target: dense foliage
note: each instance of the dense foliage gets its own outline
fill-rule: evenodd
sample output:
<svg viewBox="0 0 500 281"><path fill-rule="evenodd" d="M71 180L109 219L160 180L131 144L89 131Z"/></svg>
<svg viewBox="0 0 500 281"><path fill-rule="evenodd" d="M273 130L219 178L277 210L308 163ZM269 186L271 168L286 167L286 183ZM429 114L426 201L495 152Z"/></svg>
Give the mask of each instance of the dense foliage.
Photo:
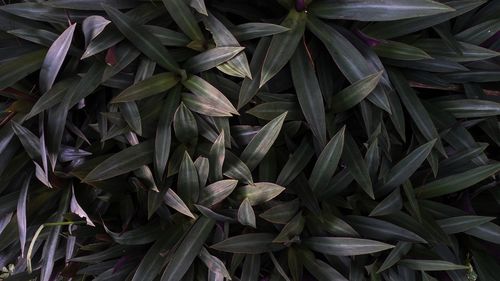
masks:
<svg viewBox="0 0 500 281"><path fill-rule="evenodd" d="M130 280L134 281L219 280L275 280L498 281L500 270L500 187L497 179L500 169L500 1L472 0L255 0L85 0L5 1L0 7L0 255L1 280Z"/></svg>

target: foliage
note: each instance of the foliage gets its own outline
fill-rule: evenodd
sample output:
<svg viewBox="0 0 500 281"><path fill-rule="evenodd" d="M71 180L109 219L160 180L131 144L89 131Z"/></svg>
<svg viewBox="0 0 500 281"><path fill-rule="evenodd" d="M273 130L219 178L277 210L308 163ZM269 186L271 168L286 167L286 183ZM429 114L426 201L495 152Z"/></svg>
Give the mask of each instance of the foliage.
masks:
<svg viewBox="0 0 500 281"><path fill-rule="evenodd" d="M152 0L53 0L45 1L6 1L0 8L0 232L0 280L163 280L410 280L498 280L500 241L499 210L500 132L500 5L499 1L464 0L276 0Z"/></svg>

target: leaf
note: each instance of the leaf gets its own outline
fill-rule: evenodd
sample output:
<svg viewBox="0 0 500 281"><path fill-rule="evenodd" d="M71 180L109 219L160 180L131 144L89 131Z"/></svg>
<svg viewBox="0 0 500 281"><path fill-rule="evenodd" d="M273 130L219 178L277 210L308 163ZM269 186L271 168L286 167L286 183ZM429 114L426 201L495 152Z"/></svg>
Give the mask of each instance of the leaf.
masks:
<svg viewBox="0 0 500 281"><path fill-rule="evenodd" d="M452 8L438 2L427 0L384 0L380 1L368 0L356 0L352 1L344 0L337 1L331 0L316 1L309 7L309 11L316 16L328 19L338 19L364 21L388 21L427 16L436 15L443 13L454 11Z"/></svg>
<svg viewBox="0 0 500 281"><path fill-rule="evenodd" d="M491 35L496 33L500 31L500 20L495 19L493 20L489 20L468 28L455 35L458 40L469 43L478 45L483 43L491 37Z"/></svg>
<svg viewBox="0 0 500 281"><path fill-rule="evenodd" d="M313 134L319 143L320 147L324 147L326 144L326 127L325 112L323 98L315 72L314 67L308 57L307 58L306 49L300 43L292 57L290 63L292 78L295 88L297 97L301 108L307 122Z"/></svg>
<svg viewBox="0 0 500 281"><path fill-rule="evenodd" d="M75 28L77 24L72 24L55 40L49 49L46 55L42 64L40 72L39 80L40 92L45 93L51 88L62 65L70 46Z"/></svg>
<svg viewBox="0 0 500 281"><path fill-rule="evenodd" d="M199 257L204 263L211 272L214 272L220 274L226 278L230 280L231 278L229 273L224 264L220 259L213 255L211 255L205 247L202 247L201 251L200 252Z"/></svg>
<svg viewBox="0 0 500 281"><path fill-rule="evenodd" d="M88 46L90 42L91 41L103 31L106 26L111 22L101 16L94 15L94 16L87 17L83 22L82 25L82 30L84 34L85 38L85 46Z"/></svg>
<svg viewBox="0 0 500 281"><path fill-rule="evenodd" d="M300 200L296 199L291 201L278 204L261 213L259 216L264 219L272 223L279 224L285 224L296 214L300 206L299 201Z"/></svg>
<svg viewBox="0 0 500 281"><path fill-rule="evenodd" d="M239 198L247 198L252 206L257 205L270 200L274 198L278 195L285 190L285 188L276 184L267 182L260 182L245 186L238 188L236 193Z"/></svg>
<svg viewBox="0 0 500 281"><path fill-rule="evenodd" d="M271 251L282 249L282 246L277 244L272 243L275 235L268 233L251 233L231 237L224 240L209 247L219 251L234 253L253 254L259 254Z"/></svg>
<svg viewBox="0 0 500 281"><path fill-rule="evenodd" d="M259 272L261 268L261 259L259 254L249 254L247 255L246 255L242 270L241 276L241 280L258 280L259 276Z"/></svg>
<svg viewBox="0 0 500 281"><path fill-rule="evenodd" d="M256 223L255 214L248 198L245 198L240 205L237 216L238 216L238 221L243 225L252 226L250 227L256 228Z"/></svg>
<svg viewBox="0 0 500 281"><path fill-rule="evenodd" d="M372 198L374 197L371 179L369 173L368 168L361 154L355 141L350 134L346 135L344 149L342 153L342 159L347 163L349 172L356 181L367 194Z"/></svg>
<svg viewBox="0 0 500 281"><path fill-rule="evenodd" d="M217 107L219 111L224 112L228 117L232 114L238 115L237 111L228 99L216 88L198 76L192 75L186 80L181 82L185 87L193 93L197 100L198 100L202 103L205 103L213 106L214 108ZM194 108L193 107L193 111L200 112ZM203 113L203 111L199 113Z"/></svg>
<svg viewBox="0 0 500 281"><path fill-rule="evenodd" d="M439 39L423 39L414 43L414 46L424 50L431 56L433 57L445 59L457 62L465 62L483 60L489 59L500 55L498 52L475 45L463 42L458 42L459 46L462 51L462 54L458 54L452 49L445 44Z"/></svg>
<svg viewBox="0 0 500 281"><path fill-rule="evenodd" d="M164 198L165 204L183 214L194 219L195 219L195 217L191 212L187 206L182 200L172 189L168 189L166 193Z"/></svg>
<svg viewBox="0 0 500 281"><path fill-rule="evenodd" d="M192 112L181 102L174 115L173 120L173 125L175 133L177 139L183 143L195 143L198 136L198 126L194 116Z"/></svg>
<svg viewBox="0 0 500 281"><path fill-rule="evenodd" d="M102 5L108 15L113 23L130 42L152 60L158 63L159 65L172 72L179 72L179 66L169 53L161 44L158 38L155 37L143 26L139 22L128 15L122 13L115 8L107 5Z"/></svg>
<svg viewBox="0 0 500 281"><path fill-rule="evenodd" d="M22 79L31 73L39 69L42 65L45 55L47 51L44 49L32 52L18 57L8 62L0 64L0 89L6 88L12 85L18 81Z"/></svg>
<svg viewBox="0 0 500 281"><path fill-rule="evenodd" d="M91 226L95 226L95 225L92 221L88 215L79 204L75 196L74 189L73 185L72 188L72 195L70 203L70 211L80 217L85 219L87 225Z"/></svg>
<svg viewBox="0 0 500 281"><path fill-rule="evenodd" d="M461 173L445 177L431 182L419 187L415 190L417 197L424 199L436 197L460 191L465 189L499 172L500 170L500 163L496 163L475 168L469 170Z"/></svg>
<svg viewBox="0 0 500 281"><path fill-rule="evenodd" d="M199 187L198 176L196 168L191 158L187 152L185 152L181 163L179 169L177 184L177 192L182 200L189 206L197 201L200 193Z"/></svg>
<svg viewBox="0 0 500 281"><path fill-rule="evenodd" d="M309 184L312 190L317 193L325 188L335 172L341 157L344 145L345 125L335 134L325 147L319 156L314 166L309 179Z"/></svg>
<svg viewBox="0 0 500 281"><path fill-rule="evenodd" d="M235 36L238 41L246 41L262 37L267 36L273 35L285 32L291 30L284 26L270 23L252 22L249 23L244 23L231 28L231 33Z"/></svg>
<svg viewBox="0 0 500 281"><path fill-rule="evenodd" d="M250 114L258 118L265 120L271 120L277 117L285 112L287 112L286 120L302 120L303 116L300 108L297 102L269 102L265 103L262 103L246 111L247 114Z"/></svg>
<svg viewBox="0 0 500 281"><path fill-rule="evenodd" d="M193 73L197 73L209 70L231 59L244 50L244 47L217 47L208 50L204 52L192 57L183 64L184 68L189 71Z"/></svg>
<svg viewBox="0 0 500 281"><path fill-rule="evenodd" d="M191 0L190 2L190 6L196 10L199 13L204 15L208 15L206 7L205 2L204 0Z"/></svg>
<svg viewBox="0 0 500 281"><path fill-rule="evenodd" d="M176 249L166 267L160 280L163 281L176 281L181 280L183 275L187 272L191 264L202 249L203 245L211 232L215 224L214 220L204 217L199 217L187 234L182 240Z"/></svg>
<svg viewBox="0 0 500 281"><path fill-rule="evenodd" d="M388 191L403 184L422 164L428 156L435 144L437 140L432 140L418 147L397 163L389 172L387 176L387 179L384 185L379 191Z"/></svg>
<svg viewBox="0 0 500 281"><path fill-rule="evenodd" d="M336 112L341 112L350 109L361 102L363 100L375 89L379 82L382 77L383 71L370 75L362 79L355 82L351 85L340 92L332 96L332 109Z"/></svg>
<svg viewBox="0 0 500 281"><path fill-rule="evenodd" d="M389 215L394 212L401 210L403 206L403 202L399 188L396 188L375 207L370 213L370 216L378 216Z"/></svg>
<svg viewBox="0 0 500 281"><path fill-rule="evenodd" d="M349 216L347 222L363 236L375 239L386 241L395 240L412 242L427 243L425 239L413 232L397 225L383 220L369 217L359 216Z"/></svg>
<svg viewBox="0 0 500 281"><path fill-rule="evenodd" d="M396 244L395 248L393 248L378 270L377 273L379 273L388 269L394 265L401 260L401 258L407 254L410 250L412 246L413 245L409 242L405 242L401 241Z"/></svg>
<svg viewBox="0 0 500 281"><path fill-rule="evenodd" d="M137 83L129 87L113 98L111 102L113 103L128 102L143 99L166 91L172 88L178 83L180 79L176 74L172 73L160 73L153 76Z"/></svg>
<svg viewBox="0 0 500 281"><path fill-rule="evenodd" d="M250 101L257 93L260 87L260 81L262 66L266 57L271 38L266 37L259 40L253 55L250 65L252 79L246 77L243 81L239 91L238 100L238 109L240 109Z"/></svg>
<svg viewBox="0 0 500 281"><path fill-rule="evenodd" d="M435 105L440 108L453 114L457 118L476 118L485 117L496 116L500 115L500 103L492 101L483 100L475 99L459 99L455 100L449 100L437 101L433 103Z"/></svg>
<svg viewBox="0 0 500 281"><path fill-rule="evenodd" d="M169 228L169 235L163 235L151 246L142 259L131 281L153 281L157 276L163 268L164 258L161 253L171 249L176 242L181 238L182 228L176 226L175 228L173 227Z"/></svg>
<svg viewBox="0 0 500 281"><path fill-rule="evenodd" d="M436 221L446 234L454 234L466 231L491 221L495 218L494 217L474 216L459 216L443 219Z"/></svg>
<svg viewBox="0 0 500 281"><path fill-rule="evenodd" d="M303 230L305 223L305 219L302 214L302 212L300 212L294 217L283 227L281 231L278 235L273 241L273 242L278 243L288 243L292 241L297 237L299 237Z"/></svg>
<svg viewBox="0 0 500 281"><path fill-rule="evenodd" d="M203 17L203 19L207 29L212 33L214 41L217 47L240 47L239 43L230 31L213 15L210 12L207 17ZM219 69L219 70L229 75L243 78L247 77L251 79L252 77L248 63L248 61L245 52L241 52L233 58L227 62L216 67Z"/></svg>
<svg viewBox="0 0 500 281"><path fill-rule="evenodd" d="M157 176L160 180L164 177L166 168L170 153L172 136L171 135L171 125L174 115L174 113L178 106L180 98L178 91L173 90L167 97L164 102L162 111L160 114L158 124L156 131L154 154L154 163L155 171Z"/></svg>
<svg viewBox="0 0 500 281"><path fill-rule="evenodd" d="M304 239L303 244L307 246L311 250L330 255L341 256L352 256L368 254L374 253L382 251L393 248L394 246L373 240L353 238L331 237L312 237Z"/></svg>
<svg viewBox="0 0 500 281"><path fill-rule="evenodd" d="M142 127L141 118L140 114L139 109L136 103L132 101L132 102L119 103L120 111L124 119L127 123L131 130L138 134L138 135L142 135Z"/></svg>
<svg viewBox="0 0 500 281"><path fill-rule="evenodd" d="M500 244L500 226L497 225L493 223L486 223L475 227L467 231L466 230L466 234L497 244Z"/></svg>
<svg viewBox="0 0 500 281"><path fill-rule="evenodd" d="M312 157L314 152L312 147L308 143L308 139L304 139L299 146L295 152L291 155L279 174L276 180L276 184L283 186L287 186L302 172L309 162Z"/></svg>
<svg viewBox="0 0 500 281"><path fill-rule="evenodd" d="M424 51L414 46L399 42L391 41L382 41L382 43L377 45L373 48L377 55L381 57L399 60L406 60L410 61L427 59L431 59L431 56Z"/></svg>
<svg viewBox="0 0 500 281"><path fill-rule="evenodd" d="M194 162L194 164L197 170L200 188L205 186L209 175L209 161L207 158L203 157L198 157Z"/></svg>
<svg viewBox="0 0 500 281"><path fill-rule="evenodd" d="M444 153L444 149L440 140L436 127L431 119L429 114L416 94L413 89L409 86L407 81L403 75L399 72L391 69L389 71L389 76L396 90L397 90L402 102L418 128L427 141L431 141L437 138L436 145L436 149L443 153Z"/></svg>
<svg viewBox="0 0 500 281"><path fill-rule="evenodd" d="M260 163L271 147L278 136L284 121L287 113L285 112L268 123L255 135L247 146L241 154L240 159L247 165L250 170L252 170Z"/></svg>
<svg viewBox="0 0 500 281"><path fill-rule="evenodd" d="M109 157L98 165L86 175L86 177L82 180L85 182L91 182L100 181L124 174L135 170L152 162L153 158L154 148L152 142L148 141L127 148Z"/></svg>
<svg viewBox="0 0 500 281"><path fill-rule="evenodd" d="M112 238L114 242L124 245L143 245L148 244L156 240L160 237L159 232L161 230L161 226L156 222L152 222L150 223L131 230L121 233L115 233L110 230L103 224L105 230L108 235Z"/></svg>
<svg viewBox="0 0 500 281"><path fill-rule="evenodd" d="M214 205L222 201L232 193L236 186L238 182L237 180L222 180L211 184L201 189L198 204L209 207Z"/></svg>
<svg viewBox="0 0 500 281"><path fill-rule="evenodd" d="M24 257L24 253L26 241L27 225L27 217L26 213L27 211L27 197L29 186L31 182L32 175L31 173L27 176L26 176L23 182L20 194L19 195L17 203L17 209L16 213L18 230L19 241L21 250L21 256Z"/></svg>
<svg viewBox="0 0 500 281"><path fill-rule="evenodd" d="M223 166L225 158L224 132L223 129L220 134L215 141L212 146L209 153L210 173L210 178L214 181L221 180L222 178Z"/></svg>
<svg viewBox="0 0 500 281"><path fill-rule="evenodd" d="M327 263L321 260L317 259L312 260L308 259L304 259L304 264L308 271L319 281L327 281L332 280L345 281L349 281L344 276L331 266Z"/></svg>
<svg viewBox="0 0 500 281"><path fill-rule="evenodd" d="M450 262L446 261L438 260L424 260L408 259L404 259L400 261L399 260L399 264L414 270L429 271L437 271L456 270L467 269L467 266L454 264Z"/></svg>
<svg viewBox="0 0 500 281"><path fill-rule="evenodd" d="M161 0L167 9L168 12L172 18L181 30L193 40L203 42L204 38L202 33L194 16L191 12L189 7L185 1L181 0Z"/></svg>
<svg viewBox="0 0 500 281"><path fill-rule="evenodd" d="M51 227L49 234L44 244L42 255L42 261L40 281L46 281L50 280L51 275L53 271L56 258L56 252L62 226L60 224L55 226ZM62 193L59 201L59 205L55 214L51 221L54 222L61 222L69 204L70 198L70 189L66 188Z"/></svg>
<svg viewBox="0 0 500 281"><path fill-rule="evenodd" d="M273 36L263 63L259 88L261 87L277 74L286 64L290 59L295 51L304 32L305 28L305 20L306 14L303 12L297 12L296 10L292 9L281 24L283 26L290 29L290 30Z"/></svg>

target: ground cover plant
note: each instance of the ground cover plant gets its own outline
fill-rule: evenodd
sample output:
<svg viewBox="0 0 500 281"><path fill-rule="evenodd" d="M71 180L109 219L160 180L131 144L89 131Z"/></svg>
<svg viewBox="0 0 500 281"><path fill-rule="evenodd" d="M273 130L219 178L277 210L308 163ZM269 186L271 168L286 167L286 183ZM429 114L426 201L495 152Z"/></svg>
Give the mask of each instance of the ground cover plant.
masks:
<svg viewBox="0 0 500 281"><path fill-rule="evenodd" d="M4 1L0 5L0 269L0 280L124 280L139 281L216 280L268 281L282 280L421 281L497 281L500 277L499 175L500 167L500 1L472 0L254 0L86 0Z"/></svg>

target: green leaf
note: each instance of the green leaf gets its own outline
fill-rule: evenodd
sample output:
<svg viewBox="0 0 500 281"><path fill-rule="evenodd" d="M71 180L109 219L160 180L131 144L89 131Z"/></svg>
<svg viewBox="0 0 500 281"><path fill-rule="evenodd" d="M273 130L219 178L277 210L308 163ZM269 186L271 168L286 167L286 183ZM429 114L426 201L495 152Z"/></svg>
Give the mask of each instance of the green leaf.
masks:
<svg viewBox="0 0 500 281"><path fill-rule="evenodd" d="M432 140L418 147L401 160L393 167L392 167L387 176L387 179L384 185L380 190L380 192L388 191L403 184L422 164L428 156L435 144L437 140Z"/></svg>
<svg viewBox="0 0 500 281"><path fill-rule="evenodd" d="M456 100L445 100L433 102L433 104L440 108L453 114L457 118L476 118L485 117L496 116L500 115L500 103L492 101L483 100L475 99L458 99Z"/></svg>
<svg viewBox="0 0 500 281"><path fill-rule="evenodd" d="M244 186L237 189L237 196L240 198L244 198L248 199L251 205L258 205L274 198L278 195L285 190L285 188L276 184L267 182L259 182L253 184Z"/></svg>
<svg viewBox="0 0 500 281"><path fill-rule="evenodd" d="M382 77L383 72L381 70L380 72L372 74L355 82L332 97L332 109L336 112L340 112L345 111L353 107L358 104L368 96L377 86L379 82Z"/></svg>
<svg viewBox="0 0 500 281"><path fill-rule="evenodd" d="M500 31L500 19L495 19L493 20L489 20L468 28L455 35L458 40L469 43L478 45L484 43L488 39L494 34Z"/></svg>
<svg viewBox="0 0 500 281"><path fill-rule="evenodd" d="M166 267L160 280L163 281L179 281L188 270L194 260L199 254L204 244L212 230L216 222L206 217L199 217L188 232L176 249Z"/></svg>
<svg viewBox="0 0 500 281"><path fill-rule="evenodd" d="M135 3L133 0L91 0L83 2L76 0L51 0L44 3L52 7L59 8L79 10L102 10L101 4L111 5L117 9L126 9L133 8Z"/></svg>
<svg viewBox="0 0 500 281"><path fill-rule="evenodd" d="M252 170L260 163L267 153L275 141L278 136L284 121L287 113L285 112L268 123L255 135L247 146L241 154L240 159L247 165L250 170Z"/></svg>
<svg viewBox="0 0 500 281"><path fill-rule="evenodd" d="M491 223L486 223L475 227L467 231L466 230L466 234L497 244L500 244L500 228L497 224Z"/></svg>
<svg viewBox="0 0 500 281"><path fill-rule="evenodd" d="M174 115L173 120L173 125L176 137L180 141L187 144L191 143L195 143L198 136L198 126L195 118L192 112L181 102Z"/></svg>
<svg viewBox="0 0 500 281"><path fill-rule="evenodd" d="M426 260L406 259L402 259L398 264L409 268L414 270L429 271L439 271L456 270L460 270L467 269L467 266L454 264L450 262L446 261L438 260Z"/></svg>
<svg viewBox="0 0 500 281"><path fill-rule="evenodd" d="M403 202L399 188L397 188L386 197L370 212L370 216L378 216L389 215L394 212L401 210L403 206Z"/></svg>
<svg viewBox="0 0 500 281"><path fill-rule="evenodd" d="M177 184L177 192L182 200L189 206L198 201L199 195L200 194L198 176L196 168L191 158L187 152L185 152L181 163L179 169Z"/></svg>
<svg viewBox="0 0 500 281"><path fill-rule="evenodd" d="M224 159L225 161L225 155L224 134L224 130L222 130L220 135L217 138L213 144L210 150L209 155L210 178L214 181L221 180L222 178Z"/></svg>
<svg viewBox="0 0 500 281"><path fill-rule="evenodd" d="M133 101L143 99L166 91L172 88L178 83L180 79L176 74L172 73L160 73L153 76L137 83L129 87L116 96L112 99L111 103L116 103Z"/></svg>
<svg viewBox="0 0 500 281"><path fill-rule="evenodd" d="M151 246L142 259L133 276L132 281L153 281L161 271L163 267L164 259L162 253L171 249L177 241L181 238L182 232L182 228L177 226L168 228L170 235L163 235Z"/></svg>
<svg viewBox="0 0 500 281"><path fill-rule="evenodd" d="M121 175L135 170L152 162L154 150L153 144L150 140L127 148L109 157L98 165L86 175L86 177L82 180L85 182L91 182L100 181Z"/></svg>
<svg viewBox="0 0 500 281"><path fill-rule="evenodd" d="M377 45L373 48L377 55L381 57L399 60L406 60L411 61L416 60L431 59L431 56L424 51L414 46L399 42L391 41L383 41L381 44Z"/></svg>
<svg viewBox="0 0 500 281"><path fill-rule="evenodd" d="M234 36L213 14L209 13L207 17L203 17L204 22L208 30L212 33L214 41L217 47L240 47L239 43ZM232 76L244 78L246 77L252 79L251 73L246 55L244 52L241 52L233 58L227 62L216 67L221 71Z"/></svg>
<svg viewBox="0 0 500 281"><path fill-rule="evenodd" d="M364 21L388 21L428 16L454 11L452 8L438 2L427 0L384 0L380 1L368 0L321 0L313 2L308 10L316 16L328 19L338 19Z"/></svg>
<svg viewBox="0 0 500 281"><path fill-rule="evenodd" d="M345 138L345 143L344 148L342 154L342 159L347 163L349 172L356 181L367 194L372 198L374 198L373 189L371 180L367 165L362 156L355 141L351 135L347 134Z"/></svg>
<svg viewBox="0 0 500 281"><path fill-rule="evenodd" d="M209 207L215 205L223 200L231 194L235 188L238 182L237 180L222 180L211 184L201 189L198 204L203 205Z"/></svg>
<svg viewBox="0 0 500 281"><path fill-rule="evenodd" d="M209 247L219 251L234 253L253 254L259 254L271 251L275 251L284 248L280 245L273 243L274 235L269 233L251 233L231 237L224 240Z"/></svg>
<svg viewBox="0 0 500 281"><path fill-rule="evenodd" d="M382 251L393 248L394 246L373 240L353 238L331 237L312 237L304 239L303 244L311 250L329 255L342 256L352 256L368 254L374 253Z"/></svg>
<svg viewBox="0 0 500 281"><path fill-rule="evenodd" d="M293 83L295 87L297 97L303 113L308 124L311 130L319 143L320 147L324 147L326 144L326 127L325 112L323 98L315 72L312 61L307 57L306 50L300 43L291 59L290 65Z"/></svg>
<svg viewBox="0 0 500 281"><path fill-rule="evenodd" d="M317 259L311 260L306 258L304 260L304 264L308 271L319 281L327 281L332 280L345 281L349 281L344 276L331 266L327 263L321 260Z"/></svg>
<svg viewBox="0 0 500 281"><path fill-rule="evenodd" d="M327 186L329 182L336 170L339 161L341 157L344 145L345 125L335 134L325 147L319 156L314 166L309 179L309 184L312 190L317 193L322 190Z"/></svg>
<svg viewBox="0 0 500 281"><path fill-rule="evenodd" d="M245 198L240 205L237 215L238 219L239 222L243 225L252 226L250 227L256 228L256 221L255 214L248 198Z"/></svg>
<svg viewBox="0 0 500 281"><path fill-rule="evenodd" d="M133 102L129 102L121 103L119 104L121 115L122 113L123 118L127 123L131 130L138 134L138 135L142 135L142 128L141 117L139 111L139 109L136 103L132 101Z"/></svg>
<svg viewBox="0 0 500 281"><path fill-rule="evenodd" d="M169 188L165 194L164 200L166 205L191 218L195 219L195 217L191 212L187 206L182 200L173 190Z"/></svg>
<svg viewBox="0 0 500 281"><path fill-rule="evenodd" d="M225 155L225 159L223 168L224 172L224 175L230 178L236 179L245 183L252 184L253 182L252 175L250 169L237 157L228 150L226 150Z"/></svg>
<svg viewBox="0 0 500 281"><path fill-rule="evenodd" d="M197 12L206 16L208 15L207 8L206 10L205 0L191 0L190 2L190 6L196 10Z"/></svg>
<svg viewBox="0 0 500 281"><path fill-rule="evenodd" d="M161 44L158 38L148 32L148 30L136 20L128 15L122 13L115 8L104 4L103 7L113 23L127 39L152 60L157 62L161 66L170 71L175 72L179 72L179 66L169 53Z"/></svg>
<svg viewBox="0 0 500 281"><path fill-rule="evenodd" d="M400 241L396 244L395 248L393 248L380 267L377 272L379 273L388 269L394 265L401 260L401 258L407 254L410 250L412 246L412 244L413 243Z"/></svg>
<svg viewBox="0 0 500 281"><path fill-rule="evenodd" d="M436 145L436 149L437 149L444 154L444 149L441 142L436 128L429 114L418 97L414 91L409 85L407 80L400 72L390 68L389 72L389 76L395 88L398 92L400 98L402 102L418 128L426 140L430 141L437 139Z"/></svg>
<svg viewBox="0 0 500 281"><path fill-rule="evenodd" d="M369 63L352 43L339 32L331 26L326 24L319 20L311 16L309 16L307 20L307 28L323 43L336 64L347 79L352 83L354 83L374 73L373 69L369 65ZM377 106L390 113L390 106L387 97L381 88L376 88L372 94L367 96L368 99Z"/></svg>
<svg viewBox="0 0 500 281"><path fill-rule="evenodd" d="M386 241L396 240L401 241L416 242L423 243L427 243L425 239L413 232L397 225L383 220L369 217L359 216L349 216L347 222L363 236L375 239Z"/></svg>
<svg viewBox="0 0 500 281"><path fill-rule="evenodd" d="M181 83L194 94L193 98L203 104L207 104L216 108L221 112L225 114L224 116L231 116L232 113L238 115L237 111L228 99L216 88L201 78L197 76L193 75L186 80ZM197 108L190 107L193 111L198 112L204 114L207 110L200 110ZM182 98L185 99L185 96Z"/></svg>
<svg viewBox="0 0 500 281"><path fill-rule="evenodd" d="M283 186L287 186L302 172L309 162L312 157L314 153L313 149L308 143L308 139L304 139L301 143L297 149L289 158L285 165L282 169L276 180L276 184Z"/></svg>
<svg viewBox="0 0 500 281"><path fill-rule="evenodd" d="M248 23L244 23L231 28L231 33L235 36L238 41L246 41L258 38L277 34L285 32L290 30L289 28L281 25L273 24L269 23L253 22Z"/></svg>
<svg viewBox="0 0 500 281"><path fill-rule="evenodd" d="M158 122L158 126L156 130L155 142L154 155L154 164L156 175L161 181L164 176L171 148L171 142L172 138L171 133L171 126L174 115L179 103L180 97L180 93L176 90L181 88L176 88L170 92L165 100L163 105L163 109L160 114Z"/></svg>
<svg viewBox="0 0 500 281"><path fill-rule="evenodd" d="M459 42L459 44L462 54L457 54L456 51L444 44L442 40L438 39L430 39L426 38L418 41L414 43L415 47L422 49L427 52L430 56L449 60L457 62L466 62L484 60L496 57L500 55L500 53L475 45L463 42Z"/></svg>
<svg viewBox="0 0 500 281"><path fill-rule="evenodd" d="M182 0L162 0L170 15L175 22L181 30L193 40L203 42L204 38L202 33L195 18L186 2Z"/></svg>
<svg viewBox="0 0 500 281"><path fill-rule="evenodd" d="M204 52L192 57L183 64L184 68L192 73L197 73L209 70L231 59L244 50L244 47L217 47L208 50Z"/></svg>
<svg viewBox="0 0 500 281"><path fill-rule="evenodd" d="M273 241L273 242L278 243L288 243L292 241L297 237L299 237L303 230L305 223L305 219L301 212L299 212L296 216L291 219L282 229L278 235Z"/></svg>
<svg viewBox="0 0 500 281"><path fill-rule="evenodd" d="M290 30L273 36L263 63L259 87L261 87L278 73L286 64L290 60L304 33L306 21L306 14L303 12L297 12L296 10L292 9L281 24L283 26L290 29Z"/></svg>
<svg viewBox="0 0 500 281"><path fill-rule="evenodd" d="M447 234L454 234L466 231L491 221L496 218L493 217L475 216L459 216L438 220L437 223L443 230Z"/></svg>
<svg viewBox="0 0 500 281"><path fill-rule="evenodd" d="M448 176L431 182L417 188L415 191L418 197L423 199L436 197L460 191L465 189L499 172L500 170L500 162L495 164L492 164L478 167L458 174Z"/></svg>
<svg viewBox="0 0 500 281"><path fill-rule="evenodd" d="M28 75L37 70L41 67L45 57L47 50L43 49L41 50L32 52L18 57L12 60L5 63L0 64L0 89L7 88Z"/></svg>
<svg viewBox="0 0 500 281"><path fill-rule="evenodd" d="M271 120L277 117L285 112L287 112L286 120L302 120L303 116L300 108L297 102L281 102L272 102L262 103L246 111L246 113L250 114L258 118L265 120Z"/></svg>
<svg viewBox="0 0 500 281"><path fill-rule="evenodd" d="M286 224L297 212L299 210L300 204L298 199L287 202L280 203L265 211L260 214L259 216L264 219L272 223L279 224Z"/></svg>
<svg viewBox="0 0 500 281"><path fill-rule="evenodd" d="M384 39L398 37L431 27L450 20L468 12L488 2L484 0L452 0L446 2L446 5L455 10L449 12L443 13L438 16L433 15L408 19L404 19L392 22L390 24L384 23L375 23L363 29L364 32L373 37L378 38L382 38Z"/></svg>

